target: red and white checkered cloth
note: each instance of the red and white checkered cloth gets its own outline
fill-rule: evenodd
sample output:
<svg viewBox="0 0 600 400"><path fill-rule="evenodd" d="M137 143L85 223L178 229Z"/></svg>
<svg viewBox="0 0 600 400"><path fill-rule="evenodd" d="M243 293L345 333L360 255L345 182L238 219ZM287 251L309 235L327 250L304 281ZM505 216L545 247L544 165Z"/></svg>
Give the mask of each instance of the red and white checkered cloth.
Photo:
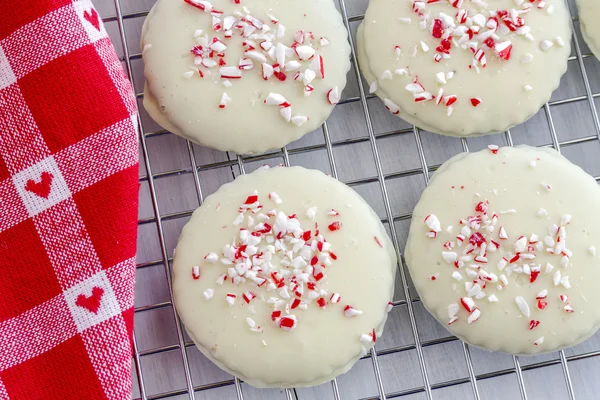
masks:
<svg viewBox="0 0 600 400"><path fill-rule="evenodd" d="M138 190L137 121L135 97L100 19L90 0L0 0L0 400L128 399L131 395L131 344L136 243Z"/></svg>

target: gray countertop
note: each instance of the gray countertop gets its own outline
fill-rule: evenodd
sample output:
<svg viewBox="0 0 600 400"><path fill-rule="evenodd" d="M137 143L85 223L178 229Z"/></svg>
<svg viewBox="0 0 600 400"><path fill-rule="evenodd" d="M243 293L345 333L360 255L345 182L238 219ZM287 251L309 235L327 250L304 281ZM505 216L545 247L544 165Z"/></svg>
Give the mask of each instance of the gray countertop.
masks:
<svg viewBox="0 0 600 400"><path fill-rule="evenodd" d="M439 399L598 399L600 393L600 333L580 345L562 352L534 357L515 357L468 347L452 336L425 311L406 273L398 274L394 309L374 352L358 362L352 370L331 383L308 389L288 390L258 390L238 381L212 364L195 347L178 325L172 305L166 270L181 228L204 197L239 174L251 171L264 164L290 164L319 169L349 184L368 201L381 218L402 253L406 241L411 212L425 186L427 176L440 164L458 152L485 148L487 144L553 146L598 179L600 175L600 128L597 117L600 92L600 63L592 56L580 33L574 1L569 0L576 35L567 72L549 103L527 122L501 134L464 140L444 137L418 130L389 114L379 99L364 95L365 82L360 86L354 66L348 75L349 84L343 93L343 100L323 127L277 152L244 158L194 145L163 130L149 118L141 106L143 67L138 44L142 22L155 0L95 0L96 4L125 68L131 73L139 101L143 134L140 150L140 194L135 326L136 355L132 361L134 384L132 398L156 399L364 399L368 398ZM354 34L367 6L368 0L334 0Z"/></svg>

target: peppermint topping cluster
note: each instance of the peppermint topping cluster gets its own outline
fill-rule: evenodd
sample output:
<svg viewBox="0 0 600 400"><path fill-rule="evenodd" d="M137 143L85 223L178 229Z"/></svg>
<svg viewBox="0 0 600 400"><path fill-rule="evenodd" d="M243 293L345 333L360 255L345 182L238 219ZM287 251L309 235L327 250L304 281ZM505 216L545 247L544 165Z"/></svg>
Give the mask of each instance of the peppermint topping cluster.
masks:
<svg viewBox="0 0 600 400"><path fill-rule="evenodd" d="M464 295L448 306L448 324L451 325L461 318L461 310L465 311L467 324L475 323L481 317L481 311L477 306L477 302L484 301L492 303L498 302L503 290L510 283L508 278L512 275L516 279L531 283L541 280L548 286L560 287L564 292L556 298L548 298L548 289L543 289L534 297L515 296L514 305L526 319L528 329L533 330L541 324L534 316L543 316L543 311L551 301L560 305L567 314L575 311L569 302L568 291L571 287L567 271L571 264L572 253L567 246L567 227L571 221L571 215L563 215L557 223L550 224L547 233L540 235L531 232L527 234L512 232L502 225L502 215L517 213L514 209L495 212L490 209L490 202L486 200L477 203L473 210L473 214L459 220L457 226L460 230L453 240L442 243L440 251L441 259L452 268L447 271L459 285L464 284ZM428 229L427 236L435 240L442 229L441 221L433 214L429 214L424 221ZM555 257L556 262L543 265L536 260L541 253ZM487 254L498 252L503 256L496 265L490 265ZM536 213L537 218L544 218L549 214L541 207ZM543 336L532 343L536 346L540 345L544 340ZM497 154L498 150L497 146L490 146L491 154ZM453 233L455 228L451 224L447 229L447 233ZM590 255L595 255L595 248L591 246L588 250ZM428 278L433 281L437 280L439 273ZM536 162L532 161L530 167L535 168ZM542 184L545 188L550 185Z"/></svg>
<svg viewBox="0 0 600 400"><path fill-rule="evenodd" d="M197 0L183 0L188 4L212 15L212 31L198 30L194 32L196 44L190 51L194 58L195 67L182 74L185 78L190 79L195 76L203 79L210 78L216 83L221 83L225 89L232 87L235 81L242 79L246 73L259 74L264 81L273 80L283 82L301 82L303 96L310 96L315 89L316 81L325 78L324 57L317 52L330 43L326 37L316 37L313 32L300 30L294 33L291 43L284 41L286 28L274 15L267 14L268 19L264 20L252 15L246 7L242 8L244 12L235 12L231 15L227 15L222 11L215 9L210 2ZM303 125L310 117L302 115L293 115L292 105L283 95L270 92L264 101L266 105L278 107L282 118L297 126ZM242 45L243 55L235 65L228 65L225 59L229 45L229 39L237 35L243 38ZM325 94L326 100L333 105L337 104L340 98L338 87L328 88ZM234 100L224 91L217 107L224 109Z"/></svg>
<svg viewBox="0 0 600 400"><path fill-rule="evenodd" d="M510 60L513 44L518 45L521 40L533 41L537 40L531 33L531 27L526 24L526 15L533 10L545 11L548 15L554 13L554 6L547 4L546 0L514 0L515 8L500 10L491 9L483 0L407 0L412 4L419 30L428 31L434 39L440 41L433 50L423 41L414 44L410 50L412 58L416 57L419 52L430 53L433 63L438 63L443 59L450 59L455 52L465 51L472 55L471 63L464 67L480 72L480 68L485 68L489 59L504 62ZM476 108L484 101L479 96L466 99L459 99L456 94L445 93L444 85L453 78L455 71L440 71L435 74L436 88L425 88L419 81L419 77L407 69L385 70L380 80L391 80L395 76L414 76L412 83L408 84L405 88L413 97L415 102L434 101L436 105L447 106L447 116L452 114L455 102L462 101ZM539 42L540 49L545 52L555 44L561 47L565 45L564 40L558 36L550 40L544 39ZM400 113L400 107L391 100L386 98L383 102L389 111L396 115ZM439 10L439 3L447 3L457 11L449 14ZM527 52L519 62L525 64L533 61L533 55ZM402 55L403 49L397 45L392 49L397 59ZM412 18L399 18L399 23L412 24ZM370 93L377 91L377 80L370 84ZM465 1L470 3L472 10L462 8ZM525 85L523 89L528 92L534 89L529 85Z"/></svg>
<svg viewBox="0 0 600 400"><path fill-rule="evenodd" d="M255 191L239 207L239 214L232 224L239 229L231 244L225 244L219 254L212 252L204 257L205 268L224 268L223 272L216 281L217 285L243 286L247 289L240 298L234 293L227 293L222 300L232 307L238 304L247 308L249 314L257 314L253 304L258 301L270 305L272 324L287 332L296 328L302 312L311 308L320 309L335 308L347 318L360 317L364 312L343 301L343 294L326 290L323 283L327 281L327 271L338 258L331 245L326 239L324 233L332 234L344 228L337 211L333 209L327 213L331 221L322 232L317 222L308 229L303 228L296 214L288 215L274 208L267 212L258 195ZM376 334L375 329L359 338L363 346L376 341ZM249 315L246 319L249 330L262 334L263 330ZM276 206L283 203L281 197L272 191L266 200ZM317 207L311 207L304 212L309 220L316 221ZM191 271L193 280L201 279L200 266L193 266ZM215 291L212 287L202 292L206 300L213 300ZM378 238L374 237L377 244L382 247Z"/></svg>

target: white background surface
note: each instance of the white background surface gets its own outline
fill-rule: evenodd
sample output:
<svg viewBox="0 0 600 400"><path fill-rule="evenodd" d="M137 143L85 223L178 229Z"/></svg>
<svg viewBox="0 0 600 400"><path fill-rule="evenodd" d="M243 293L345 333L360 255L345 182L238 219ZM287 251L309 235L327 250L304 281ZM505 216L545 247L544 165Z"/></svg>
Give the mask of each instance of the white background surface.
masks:
<svg viewBox="0 0 600 400"><path fill-rule="evenodd" d="M141 104L143 85L143 67L138 44L142 22L155 0L96 0L95 4L105 21L106 28L126 68L122 37L125 37L134 84L138 96L144 136L140 154L140 191L138 261L135 308L137 360L132 361L134 378L133 398L189 399L189 387L193 386L195 399L290 399L354 399L377 398L382 391L390 398L427 399L429 394L436 399L558 399L598 399L600 393L600 333L582 344L564 352L535 357L514 357L465 347L429 316L420 303L407 275L408 287L405 292L399 273L394 306L383 336L376 344L376 363L371 355L362 360L347 374L337 378L337 394L332 384L297 390L258 390L234 380L203 357L185 334L180 338L171 304L164 255L170 258L181 228L202 199L241 172L240 165L247 173L264 164L286 163L319 169L353 186L379 214L389 231L391 218L399 251L403 250L408 231L410 213L425 186L426 175L451 156L465 150L477 151L491 144L512 145L558 146L564 155L598 179L600 175L600 126L597 118L600 102L600 63L593 57L581 37L574 2L569 1L579 46L574 43L568 70L550 103L529 121L505 133L462 141L417 130L390 114L378 98L362 98L354 67L348 74L349 81L341 102L323 128L279 151L257 157L237 159L235 155L190 145L184 140L164 131L146 115ZM340 10L339 1L343 1L353 35L367 6L368 0L333 0ZM152 180L147 176L147 161L152 172ZM143 377L143 386L139 385L138 374Z"/></svg>

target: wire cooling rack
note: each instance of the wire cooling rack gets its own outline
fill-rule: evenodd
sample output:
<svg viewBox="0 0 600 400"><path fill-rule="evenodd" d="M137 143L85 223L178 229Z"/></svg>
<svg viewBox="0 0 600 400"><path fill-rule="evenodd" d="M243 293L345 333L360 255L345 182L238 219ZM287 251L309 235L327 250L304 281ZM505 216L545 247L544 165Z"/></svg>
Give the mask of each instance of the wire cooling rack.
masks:
<svg viewBox="0 0 600 400"><path fill-rule="evenodd" d="M453 337L424 310L411 283L402 257L412 210L432 173L442 163L458 152L481 149L492 143L510 146L520 144L554 147L600 181L600 125L597 102L600 97L600 64L592 55L581 37L575 2L568 0L574 29L569 68L553 98L529 121L506 132L481 138L461 139L447 138L417 129L390 115L377 98L365 92L366 83L359 76L354 49L356 29L363 17L369 0L334 0L351 34L352 66L342 100L329 119L319 130L276 152L248 157L201 148L163 130L147 116L141 105L144 78L139 43L142 22L155 0L97 0L97 6L123 63L135 86L140 108L140 199L133 369L133 399L309 399L504 399L600 399L600 334L572 349L537 357L514 357L470 347ZM198 351L182 328L172 306L170 271L173 250L181 228L206 196L225 183L264 164L275 165L280 163L320 169L350 185L365 198L381 218L395 244L400 261L393 308L384 333L373 350L356 364L350 372L329 383L314 388L281 390L257 390L219 370Z"/></svg>

